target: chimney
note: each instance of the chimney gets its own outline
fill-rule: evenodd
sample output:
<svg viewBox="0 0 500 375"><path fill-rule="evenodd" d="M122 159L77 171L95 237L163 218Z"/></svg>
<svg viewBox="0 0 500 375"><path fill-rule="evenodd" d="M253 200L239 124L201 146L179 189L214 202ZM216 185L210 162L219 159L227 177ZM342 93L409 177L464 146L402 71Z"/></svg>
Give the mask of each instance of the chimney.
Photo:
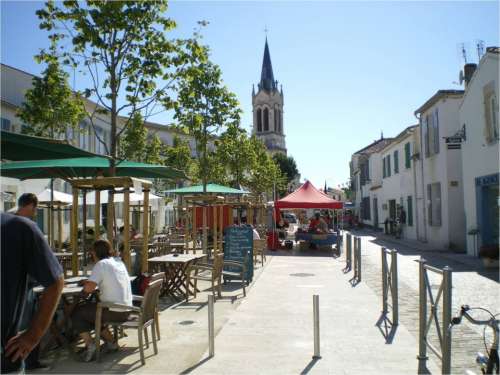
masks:
<svg viewBox="0 0 500 375"><path fill-rule="evenodd" d="M477 64L473 63L469 63L464 65L464 75L465 87L467 87L477 67Z"/></svg>

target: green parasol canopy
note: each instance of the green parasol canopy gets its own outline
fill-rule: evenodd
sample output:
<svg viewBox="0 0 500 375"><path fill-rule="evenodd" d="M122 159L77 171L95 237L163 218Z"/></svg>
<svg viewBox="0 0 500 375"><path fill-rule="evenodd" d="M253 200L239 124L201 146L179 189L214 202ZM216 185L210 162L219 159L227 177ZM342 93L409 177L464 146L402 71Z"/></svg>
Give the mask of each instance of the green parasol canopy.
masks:
<svg viewBox="0 0 500 375"><path fill-rule="evenodd" d="M30 136L21 134L13 133L6 131L1 131L1 159L14 161L33 160L61 159L66 158L88 157L97 156L96 154L86 151L71 145L65 140L59 140L41 137Z"/></svg>
<svg viewBox="0 0 500 375"><path fill-rule="evenodd" d="M244 190L236 189L216 184L207 184L206 188L206 193L223 194L237 194L241 195L244 194L249 194L249 192ZM188 187L169 190L164 191L164 193L185 194L203 194L203 185L197 185L195 186L190 186Z"/></svg>
<svg viewBox="0 0 500 375"><path fill-rule="evenodd" d="M77 158L46 160L18 161L14 162L2 163L0 168L1 176L16 178L23 180L28 179L57 178L69 179L74 178L92 178L100 175L108 178L109 172L110 160L104 157L83 157ZM128 161L119 162L116 168L116 176L142 178L186 179L184 172L175 169L167 166Z"/></svg>

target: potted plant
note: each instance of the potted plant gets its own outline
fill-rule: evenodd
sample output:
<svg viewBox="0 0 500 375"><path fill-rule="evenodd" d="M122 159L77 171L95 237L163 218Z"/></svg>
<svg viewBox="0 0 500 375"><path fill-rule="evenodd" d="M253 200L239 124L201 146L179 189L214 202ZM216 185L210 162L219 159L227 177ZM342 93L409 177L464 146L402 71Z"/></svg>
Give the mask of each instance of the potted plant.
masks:
<svg viewBox="0 0 500 375"><path fill-rule="evenodd" d="M499 266L499 245L497 244L486 244L481 246L479 253L479 257L482 258L484 266L488 268L498 268Z"/></svg>

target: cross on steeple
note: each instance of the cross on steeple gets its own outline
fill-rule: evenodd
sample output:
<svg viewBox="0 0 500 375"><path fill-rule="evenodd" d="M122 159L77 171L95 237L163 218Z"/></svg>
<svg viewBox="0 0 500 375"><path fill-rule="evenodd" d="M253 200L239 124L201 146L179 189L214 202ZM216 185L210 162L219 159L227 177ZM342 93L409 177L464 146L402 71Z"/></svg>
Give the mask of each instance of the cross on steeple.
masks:
<svg viewBox="0 0 500 375"><path fill-rule="evenodd" d="M268 29L266 24L265 26L264 30L266 37L267 38Z"/></svg>

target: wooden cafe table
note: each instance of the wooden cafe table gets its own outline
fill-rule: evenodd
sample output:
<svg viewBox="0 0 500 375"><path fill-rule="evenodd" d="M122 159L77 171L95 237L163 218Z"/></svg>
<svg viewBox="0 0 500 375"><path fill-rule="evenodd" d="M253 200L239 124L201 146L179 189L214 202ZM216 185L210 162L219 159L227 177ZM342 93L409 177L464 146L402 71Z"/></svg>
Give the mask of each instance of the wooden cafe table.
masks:
<svg viewBox="0 0 500 375"><path fill-rule="evenodd" d="M152 264L153 267L161 267L163 272L165 272L165 281L162 293L164 295L172 297L176 299L181 299L185 298L186 288L187 270L189 266L196 263L201 259L206 257L206 255L186 254L170 254L151 258L147 261Z"/></svg>

